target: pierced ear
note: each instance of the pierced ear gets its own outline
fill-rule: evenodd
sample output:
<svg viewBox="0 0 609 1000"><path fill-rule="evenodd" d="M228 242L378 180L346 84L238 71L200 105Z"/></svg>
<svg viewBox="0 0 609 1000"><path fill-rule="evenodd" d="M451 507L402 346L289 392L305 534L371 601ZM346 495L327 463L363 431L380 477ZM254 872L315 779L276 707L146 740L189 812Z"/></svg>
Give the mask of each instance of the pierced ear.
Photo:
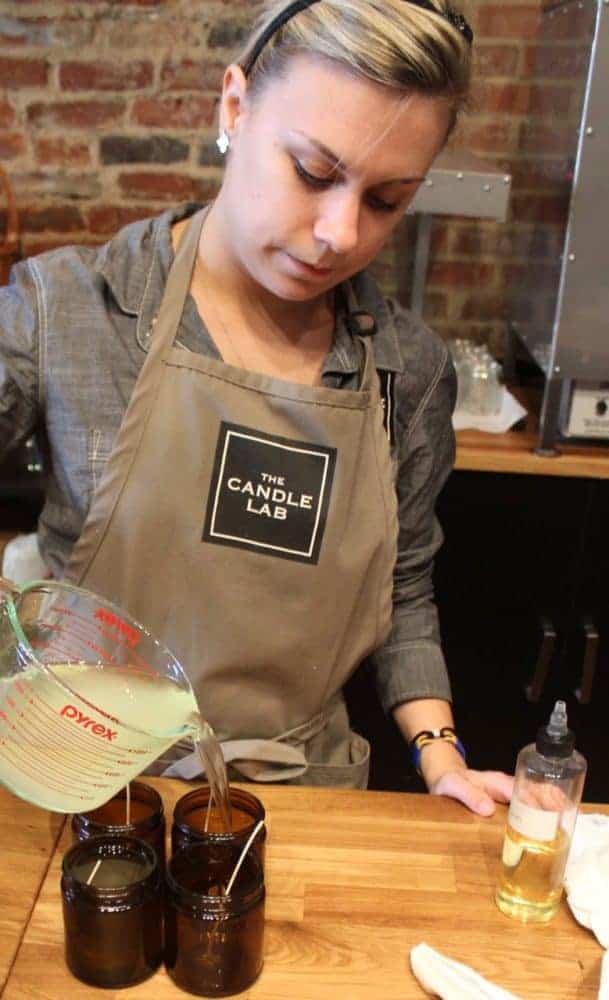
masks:
<svg viewBox="0 0 609 1000"><path fill-rule="evenodd" d="M220 127L232 136L235 129L238 125L239 120L245 111L247 94L247 79L240 66L232 63L225 71L220 102Z"/></svg>

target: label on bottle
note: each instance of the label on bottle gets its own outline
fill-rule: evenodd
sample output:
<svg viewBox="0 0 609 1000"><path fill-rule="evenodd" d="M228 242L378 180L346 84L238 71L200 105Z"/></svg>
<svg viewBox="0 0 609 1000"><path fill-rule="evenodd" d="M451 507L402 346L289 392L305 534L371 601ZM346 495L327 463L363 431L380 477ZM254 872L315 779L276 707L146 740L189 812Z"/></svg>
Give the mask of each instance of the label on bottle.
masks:
<svg viewBox="0 0 609 1000"><path fill-rule="evenodd" d="M513 797L510 806L508 820L509 825L524 837L539 841L552 841L557 833L560 816L559 812L544 810L532 807Z"/></svg>

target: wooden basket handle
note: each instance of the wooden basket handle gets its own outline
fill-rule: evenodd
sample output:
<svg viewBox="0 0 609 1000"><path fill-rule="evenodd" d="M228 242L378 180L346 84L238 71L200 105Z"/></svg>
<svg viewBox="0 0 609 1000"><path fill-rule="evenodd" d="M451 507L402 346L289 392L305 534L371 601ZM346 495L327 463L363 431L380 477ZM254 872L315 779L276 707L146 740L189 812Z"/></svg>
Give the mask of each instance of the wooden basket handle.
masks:
<svg viewBox="0 0 609 1000"><path fill-rule="evenodd" d="M7 206L6 213L6 236L4 242L0 244L0 251L9 252L17 251L19 246L19 222L17 208L15 199L8 176L0 164L0 185L4 191Z"/></svg>

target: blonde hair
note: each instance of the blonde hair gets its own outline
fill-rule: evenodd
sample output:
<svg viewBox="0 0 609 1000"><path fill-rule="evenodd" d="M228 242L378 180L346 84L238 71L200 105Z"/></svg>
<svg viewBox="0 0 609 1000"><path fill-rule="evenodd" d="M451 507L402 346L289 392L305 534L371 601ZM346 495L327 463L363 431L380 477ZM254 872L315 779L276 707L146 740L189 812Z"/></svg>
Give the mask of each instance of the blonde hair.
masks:
<svg viewBox="0 0 609 1000"><path fill-rule="evenodd" d="M256 94L268 80L285 72L290 56L301 52L325 58L375 82L398 91L448 99L453 109L453 123L468 97L471 71L471 47L461 31L448 18L449 5L442 0L430 0L437 13L403 0L320 0L292 17L271 36L249 71L250 93ZM267 27L287 7L287 0L268 0L238 61L243 68L249 67L257 43Z"/></svg>

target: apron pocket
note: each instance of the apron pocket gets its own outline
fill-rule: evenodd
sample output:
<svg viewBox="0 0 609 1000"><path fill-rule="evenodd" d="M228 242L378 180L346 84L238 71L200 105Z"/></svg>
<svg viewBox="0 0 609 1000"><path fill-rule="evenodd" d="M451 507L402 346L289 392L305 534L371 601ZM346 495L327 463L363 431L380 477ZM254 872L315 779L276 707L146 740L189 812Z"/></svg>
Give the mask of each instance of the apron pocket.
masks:
<svg viewBox="0 0 609 1000"><path fill-rule="evenodd" d="M350 730L347 742L340 748L347 753L341 754L346 757L345 762L315 762L314 757L314 750L307 745L305 752L308 762L307 771L301 776L288 782L290 784L361 789L366 789L368 784L370 760L370 745L367 740Z"/></svg>

